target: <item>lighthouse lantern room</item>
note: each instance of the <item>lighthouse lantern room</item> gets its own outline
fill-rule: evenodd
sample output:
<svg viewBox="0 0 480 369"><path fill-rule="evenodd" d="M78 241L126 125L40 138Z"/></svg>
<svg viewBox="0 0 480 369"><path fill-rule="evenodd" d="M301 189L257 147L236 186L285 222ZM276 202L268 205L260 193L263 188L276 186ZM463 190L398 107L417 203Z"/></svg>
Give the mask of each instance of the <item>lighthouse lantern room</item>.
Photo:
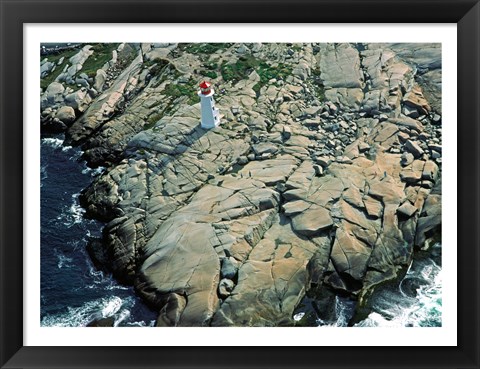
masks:
<svg viewBox="0 0 480 369"><path fill-rule="evenodd" d="M201 102L201 124L202 128L208 129L217 127L220 124L219 111L215 106L215 103L213 98L214 90L209 82L203 81L199 85L200 89L198 92Z"/></svg>

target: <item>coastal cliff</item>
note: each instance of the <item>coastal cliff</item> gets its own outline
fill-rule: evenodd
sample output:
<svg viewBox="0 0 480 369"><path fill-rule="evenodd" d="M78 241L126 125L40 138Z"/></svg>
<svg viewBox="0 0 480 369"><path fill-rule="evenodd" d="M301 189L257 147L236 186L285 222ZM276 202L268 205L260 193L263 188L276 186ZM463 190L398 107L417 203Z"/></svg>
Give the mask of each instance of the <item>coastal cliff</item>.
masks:
<svg viewBox="0 0 480 369"><path fill-rule="evenodd" d="M292 317L304 298L329 300L329 296L348 296L361 310L377 286L402 277L418 250L427 250L441 235L441 182L442 153L441 44L256 44L112 44L82 45L71 51L69 59L42 60L41 80L46 82L41 91L41 122L43 131L66 132L66 143L80 146L89 166L106 168L79 196L87 216L104 222L103 237L91 241L87 250L97 266L112 273L121 283L134 285L139 296L158 313L157 326L285 326L303 324ZM196 86L205 78L215 86L216 107L220 109L221 125L207 131L200 127L200 107Z"/></svg>

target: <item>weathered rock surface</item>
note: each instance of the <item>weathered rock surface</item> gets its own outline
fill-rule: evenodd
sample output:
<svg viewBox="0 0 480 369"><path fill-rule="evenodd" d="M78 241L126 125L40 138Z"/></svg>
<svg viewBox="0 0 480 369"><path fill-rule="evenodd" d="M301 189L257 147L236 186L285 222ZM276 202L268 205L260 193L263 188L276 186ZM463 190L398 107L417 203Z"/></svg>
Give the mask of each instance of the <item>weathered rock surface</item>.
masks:
<svg viewBox="0 0 480 369"><path fill-rule="evenodd" d="M111 61L97 70L95 80L81 70L89 58L95 58L96 54L91 45L84 45L77 53L72 56L64 63L65 57L61 57L58 63L51 68L51 62L41 62L41 78L44 78L53 73L56 68L64 64L63 69L47 87L45 91L41 91L40 101L42 130L46 132L61 132L67 130L73 123L77 117L82 116L82 113L86 112L89 106L95 99L112 77L114 72L117 73L117 67L120 67L119 63L124 61L115 59L116 50L114 50ZM69 118L65 121L56 116L56 111L65 107L65 106L74 109L75 115L69 114ZM95 106L95 109L98 113L99 107Z"/></svg>
<svg viewBox="0 0 480 369"><path fill-rule="evenodd" d="M159 313L158 326L266 326L295 325L292 314L306 293L326 289L351 296L362 303L376 285L396 278L409 264L416 247L425 248L438 237L441 225L441 107L438 79L442 75L438 44L423 52L415 45L398 44L304 44L296 48L280 44L227 44L207 54L180 44L142 44L137 57L107 86L102 72L96 73L95 86L99 92L67 132L68 143L83 144L84 156L91 165L108 167L79 197L88 215L106 222L101 245L93 245L91 253L123 282L134 285L138 294ZM200 107L194 93L202 71L248 61L250 57L260 61L241 78L228 80L219 69L213 78L222 125L209 131L200 128ZM47 115L56 113L48 107L66 96L61 84L53 84L42 94L42 110ZM282 73L267 75L267 68L281 68Z"/></svg>
<svg viewBox="0 0 480 369"><path fill-rule="evenodd" d="M76 117L75 112L75 111L72 107L68 106L63 106L56 112L55 117L64 123L67 124L73 123Z"/></svg>

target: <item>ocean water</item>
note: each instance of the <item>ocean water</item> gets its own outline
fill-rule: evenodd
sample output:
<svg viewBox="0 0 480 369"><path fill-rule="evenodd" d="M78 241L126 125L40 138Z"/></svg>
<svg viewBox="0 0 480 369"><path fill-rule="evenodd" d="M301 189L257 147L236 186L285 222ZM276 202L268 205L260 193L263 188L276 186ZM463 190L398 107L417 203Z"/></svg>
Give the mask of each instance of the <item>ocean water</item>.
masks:
<svg viewBox="0 0 480 369"><path fill-rule="evenodd" d="M413 260L402 279L389 282L377 287L372 296L368 299L365 307L357 309L357 301L346 296L335 295L327 290L323 290L320 295L314 298L306 296L295 310L293 318L299 326L339 327L442 327L442 290L441 243L436 243L427 251L420 251L416 253Z"/></svg>
<svg viewBox="0 0 480 369"><path fill-rule="evenodd" d="M86 251L89 237L100 237L102 224L83 217L84 211L78 203L78 197L81 190L89 185L94 177L102 173L103 168L91 169L80 159L82 152L77 148L63 146L63 136L41 138L41 326L73 327L84 326L94 319L113 317L115 326L151 326L155 324L156 314L147 308L134 293L133 288L120 285L109 275L95 269ZM356 323L355 327L434 327L442 325L442 289L441 244L434 244L429 252L415 258L404 277L399 283L386 285L378 289L368 302L370 313L362 320ZM318 326L347 326L355 312L356 302L338 295L334 301L334 320L325 321L318 318L311 323ZM313 311L309 309L305 311L297 310L294 318L297 322Z"/></svg>
<svg viewBox="0 0 480 369"><path fill-rule="evenodd" d="M414 259L405 276L398 285L388 286L381 288L371 297L369 304L372 311L367 318L354 325L360 327L442 327L442 271L440 258L441 250L441 243L433 245L429 256L424 256Z"/></svg>
<svg viewBox="0 0 480 369"><path fill-rule="evenodd" d="M62 135L41 138L41 309L41 326L77 327L86 325L94 319L113 317L115 326L153 326L157 315L147 308L134 293L133 288L118 284L112 277L94 267L86 251L86 246L90 237L100 237L102 224L96 221L83 218L84 210L79 204L78 199L80 191L91 183L92 179L103 171L103 167L91 170L81 158L81 149L63 146L63 136Z"/></svg>

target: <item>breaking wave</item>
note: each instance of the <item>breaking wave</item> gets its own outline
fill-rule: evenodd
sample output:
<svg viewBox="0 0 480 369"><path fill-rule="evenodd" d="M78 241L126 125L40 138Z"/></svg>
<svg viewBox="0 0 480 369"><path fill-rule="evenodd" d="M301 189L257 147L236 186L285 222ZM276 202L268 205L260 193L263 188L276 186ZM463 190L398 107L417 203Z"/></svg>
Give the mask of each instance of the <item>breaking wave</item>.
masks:
<svg viewBox="0 0 480 369"><path fill-rule="evenodd" d="M84 218L85 210L79 204L80 191L91 183L93 177L102 173L105 168L89 169L84 161L80 160L83 153L78 147L63 146L64 138L60 136L41 138L41 165L40 169L41 189L41 305L40 323L44 327L74 327L85 326L94 320L109 318L108 325L121 326L151 326L155 324L156 313L151 311L136 297L132 287L128 287L117 283L110 274L95 268L86 250L86 246L91 239L101 237L102 224L94 220Z"/></svg>
<svg viewBox="0 0 480 369"><path fill-rule="evenodd" d="M366 319L356 324L355 326L362 327L440 327L442 324L442 269L433 259L425 259L415 262L399 285L398 291L386 291L374 297L372 303L372 311Z"/></svg>

